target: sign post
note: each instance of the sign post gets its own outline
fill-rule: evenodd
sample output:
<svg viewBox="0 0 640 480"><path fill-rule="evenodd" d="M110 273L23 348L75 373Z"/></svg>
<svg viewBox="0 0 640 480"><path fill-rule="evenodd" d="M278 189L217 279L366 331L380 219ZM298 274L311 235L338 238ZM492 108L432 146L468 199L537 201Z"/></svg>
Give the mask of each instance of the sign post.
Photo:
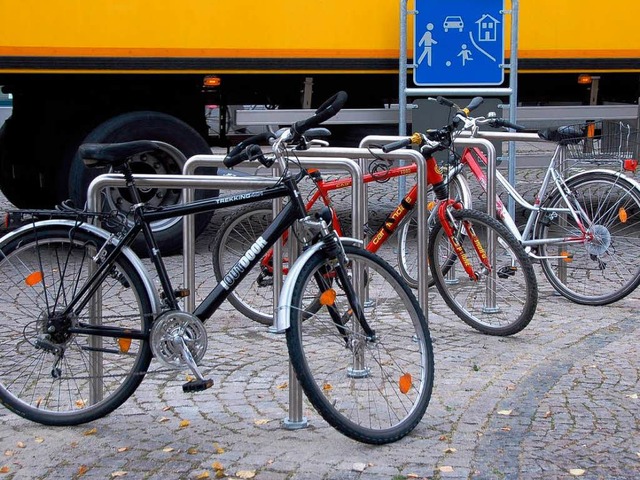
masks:
<svg viewBox="0 0 640 480"><path fill-rule="evenodd" d="M414 84L421 86L460 86L501 85L504 80L504 0L452 0L445 2L438 0L416 0L417 11L415 15L414 32Z"/></svg>

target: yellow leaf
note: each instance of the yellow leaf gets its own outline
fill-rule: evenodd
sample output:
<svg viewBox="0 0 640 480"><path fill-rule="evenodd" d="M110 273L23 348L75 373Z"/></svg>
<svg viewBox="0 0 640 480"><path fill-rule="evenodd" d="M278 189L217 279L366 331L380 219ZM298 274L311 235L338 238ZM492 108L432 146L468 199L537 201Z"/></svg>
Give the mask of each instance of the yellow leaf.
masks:
<svg viewBox="0 0 640 480"><path fill-rule="evenodd" d="M217 447L216 450L216 454L220 454L225 453L225 450L223 448L219 447Z"/></svg>
<svg viewBox="0 0 640 480"><path fill-rule="evenodd" d="M329 383L325 383L322 388L323 388L324 391L327 391L332 390L333 387Z"/></svg>
<svg viewBox="0 0 640 480"><path fill-rule="evenodd" d="M451 466L441 466L443 467L439 467L439 471L445 473L449 473L453 472L453 467Z"/></svg>
<svg viewBox="0 0 640 480"><path fill-rule="evenodd" d="M44 438L40 437L36 437L35 440L36 443L42 443L44 442Z"/></svg>
<svg viewBox="0 0 640 480"><path fill-rule="evenodd" d="M18 448L26 448L26 444L24 442L20 441L18 442L16 443L18 444L16 444Z"/></svg>
<svg viewBox="0 0 640 480"><path fill-rule="evenodd" d="M285 382L277 386L278 389L286 389L288 386L288 382Z"/></svg>
<svg viewBox="0 0 640 480"><path fill-rule="evenodd" d="M117 450L118 453L122 453L128 451L129 449L129 447L125 447L127 446L123 447L119 447Z"/></svg>
<svg viewBox="0 0 640 480"><path fill-rule="evenodd" d="M191 447L187 449L187 453L193 455L198 453L198 449L195 447Z"/></svg>
<svg viewBox="0 0 640 480"><path fill-rule="evenodd" d="M122 477L126 476L128 472L126 471L116 471L110 474L112 478Z"/></svg>
<svg viewBox="0 0 640 480"><path fill-rule="evenodd" d="M270 420L268 419L259 419L254 421L254 424L257 425L257 426L266 424L270 422Z"/></svg>
<svg viewBox="0 0 640 480"><path fill-rule="evenodd" d="M6 450L4 453L5 456L9 457L14 455L14 452L11 450Z"/></svg>
<svg viewBox="0 0 640 480"><path fill-rule="evenodd" d="M571 475L576 476L581 476L585 474L585 470L583 469L570 469L569 472Z"/></svg>
<svg viewBox="0 0 640 480"><path fill-rule="evenodd" d="M505 416L511 415L512 411L513 410L499 410L497 413L497 414L502 415L507 415Z"/></svg>
<svg viewBox="0 0 640 480"><path fill-rule="evenodd" d="M0 468L0 473L9 473L10 469L9 466L5 465Z"/></svg>
<svg viewBox="0 0 640 480"><path fill-rule="evenodd" d="M174 451L174 448L172 447L165 447L163 450L163 452L169 453Z"/></svg>
<svg viewBox="0 0 640 480"><path fill-rule="evenodd" d="M186 380L187 382L191 382L195 380L195 377L189 374L186 375Z"/></svg>
<svg viewBox="0 0 640 480"><path fill-rule="evenodd" d="M215 474L215 478L220 479L227 477L224 471L224 470L217 470Z"/></svg>
<svg viewBox="0 0 640 480"><path fill-rule="evenodd" d="M181 429L189 426L190 425L190 421L188 420L182 420L179 425Z"/></svg>
<svg viewBox="0 0 640 480"><path fill-rule="evenodd" d="M78 468L77 475L78 476L82 476L88 471L88 467L86 465L82 465Z"/></svg>
<svg viewBox="0 0 640 480"><path fill-rule="evenodd" d="M157 421L160 423L164 423L169 421L170 419L167 417L162 417Z"/></svg>
<svg viewBox="0 0 640 480"><path fill-rule="evenodd" d="M195 477L197 479L205 479L210 478L210 475L208 471L204 471Z"/></svg>
<svg viewBox="0 0 640 480"><path fill-rule="evenodd" d="M245 470L241 470L237 472L236 472L235 476L242 479L250 479L254 478L256 474L255 471Z"/></svg>
<svg viewBox="0 0 640 480"><path fill-rule="evenodd" d="M216 461L214 463L213 461L212 467L214 470L219 471L224 470L224 467L220 462Z"/></svg>
<svg viewBox="0 0 640 480"><path fill-rule="evenodd" d="M97 428L95 427L91 429L84 432L83 431L83 435L88 436L93 435L97 433Z"/></svg>
<svg viewBox="0 0 640 480"><path fill-rule="evenodd" d="M86 404L86 401L82 399L77 399L75 403L76 407L80 408L84 408Z"/></svg>

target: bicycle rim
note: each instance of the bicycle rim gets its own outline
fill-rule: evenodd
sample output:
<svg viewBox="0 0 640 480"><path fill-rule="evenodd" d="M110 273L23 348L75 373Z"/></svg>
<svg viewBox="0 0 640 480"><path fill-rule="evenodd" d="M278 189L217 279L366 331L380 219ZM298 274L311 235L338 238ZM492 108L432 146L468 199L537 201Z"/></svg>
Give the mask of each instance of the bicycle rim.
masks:
<svg viewBox="0 0 640 480"><path fill-rule="evenodd" d="M470 278L455 255L448 238L438 221L430 234L429 247L429 259L431 272L441 296L452 311L467 324L484 333L501 336L514 334L525 328L532 319L536 309L538 296L537 282L532 264L522 246L504 226L484 213L473 210L459 210L451 212L454 220L454 234L464 249L474 272L478 274L477 280ZM482 263L462 225L463 221L470 222L489 258L495 255L495 259L491 266L496 273L495 282ZM488 233L495 233L495 240L492 244L488 242ZM447 311L437 312L446 316Z"/></svg>
<svg viewBox="0 0 640 480"><path fill-rule="evenodd" d="M604 305L620 300L633 291L640 283L640 194L633 184L612 174L597 172L588 174L569 182L569 187L580 207L592 224L587 230L594 237L584 242L542 246L540 252L542 256L552 255L566 257L561 259L542 259L542 268L545 275L557 291L576 303L591 305ZM568 214L561 213L557 215L547 214L538 225L537 235L542 238L580 237L580 231L574 219ZM561 207L566 204L557 193L545 206L552 207Z"/></svg>
<svg viewBox="0 0 640 480"><path fill-rule="evenodd" d="M414 296L395 271L378 257L364 250L348 247L346 251L352 267L356 263L364 267L368 295L364 305L365 316L376 337L375 341L367 341L359 326L349 312L349 305L342 288L334 278L332 263L321 251L312 257L298 277L292 298L292 326L287 332L287 340L293 365L308 399L327 422L347 436L366 443L380 444L394 441L408 434L418 423L424 414L430 398L433 382L433 354L428 329L423 315ZM321 307L319 277L336 293L335 302ZM339 317L343 327L338 328L333 320ZM332 319L331 308L336 315Z"/></svg>
<svg viewBox="0 0 640 480"><path fill-rule="evenodd" d="M28 232L0 249L0 308L3 330L0 351L3 363L0 373L0 399L9 409L30 420L51 425L74 425L100 418L119 406L133 393L142 380L151 359L150 349L146 341L82 335L68 332L69 328L78 323L96 323L96 317L105 325L146 332L151 313L151 307L140 278L132 265L122 257L95 296L97 309L102 312L100 317L91 316L87 306L77 318L61 319L57 322L51 320L56 314L61 313L70 300L86 280L101 239L79 229L56 228Z"/></svg>

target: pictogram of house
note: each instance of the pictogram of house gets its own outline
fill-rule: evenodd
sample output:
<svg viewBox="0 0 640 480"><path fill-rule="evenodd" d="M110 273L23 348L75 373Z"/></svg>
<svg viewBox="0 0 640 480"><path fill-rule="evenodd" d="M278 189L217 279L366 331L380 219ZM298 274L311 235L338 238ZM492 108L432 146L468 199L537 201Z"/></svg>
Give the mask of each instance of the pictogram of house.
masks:
<svg viewBox="0 0 640 480"><path fill-rule="evenodd" d="M475 22L478 26L478 41L497 41L497 32L498 24L501 23L499 20L488 14L484 14L482 17Z"/></svg>

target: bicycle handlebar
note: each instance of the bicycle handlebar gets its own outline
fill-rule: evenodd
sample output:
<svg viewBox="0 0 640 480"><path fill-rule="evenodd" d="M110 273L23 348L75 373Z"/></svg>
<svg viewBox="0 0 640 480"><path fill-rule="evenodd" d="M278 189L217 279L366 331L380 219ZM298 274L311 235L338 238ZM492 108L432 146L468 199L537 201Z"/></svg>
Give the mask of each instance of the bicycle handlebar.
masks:
<svg viewBox="0 0 640 480"><path fill-rule="evenodd" d="M308 129L315 127L337 114L347 101L347 93L341 90L326 101L315 111L315 115L304 120L296 122L291 128L293 135L292 141L298 140Z"/></svg>
<svg viewBox="0 0 640 480"><path fill-rule="evenodd" d="M250 144L232 157L228 156L223 160L224 165L229 168L237 165L245 161L254 159L262 157L262 150L259 145L254 144Z"/></svg>
<svg viewBox="0 0 640 480"><path fill-rule="evenodd" d="M525 126L513 123L505 119L495 118L489 120L487 123L490 126L494 128L499 128L503 127L512 129L518 132L527 130Z"/></svg>
<svg viewBox="0 0 640 480"><path fill-rule="evenodd" d="M252 136L236 145L225 157L223 160L223 164L227 167L232 167L244 161L255 157L255 149L252 154L248 150L252 147L256 147L260 144L274 137L273 133L269 132L265 132L263 133Z"/></svg>
<svg viewBox="0 0 640 480"><path fill-rule="evenodd" d="M408 137L403 139L392 142L382 146L382 151L386 153L402 148L409 146L412 142L412 137Z"/></svg>

